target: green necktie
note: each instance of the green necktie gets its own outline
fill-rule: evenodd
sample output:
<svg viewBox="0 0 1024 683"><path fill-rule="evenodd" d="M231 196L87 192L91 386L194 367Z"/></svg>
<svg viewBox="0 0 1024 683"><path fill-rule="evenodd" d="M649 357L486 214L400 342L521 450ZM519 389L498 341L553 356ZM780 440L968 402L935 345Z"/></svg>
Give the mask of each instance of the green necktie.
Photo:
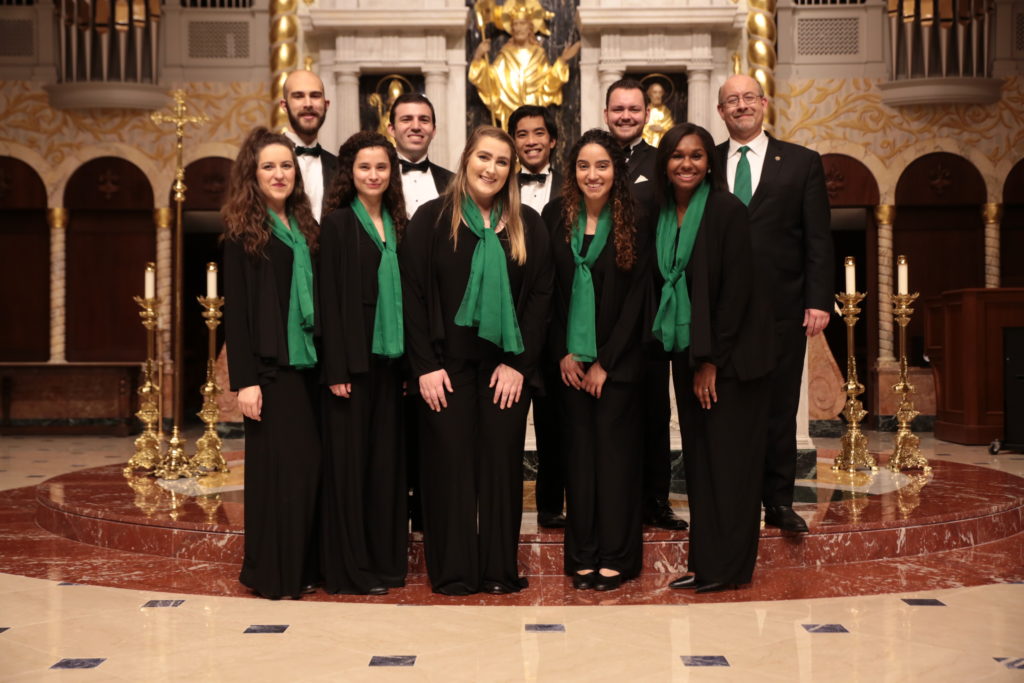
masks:
<svg viewBox="0 0 1024 683"><path fill-rule="evenodd" d="M741 157L737 165L734 181L734 195L742 201L745 205L749 205L752 196L750 163L747 158L747 153L750 148L745 145L739 148Z"/></svg>

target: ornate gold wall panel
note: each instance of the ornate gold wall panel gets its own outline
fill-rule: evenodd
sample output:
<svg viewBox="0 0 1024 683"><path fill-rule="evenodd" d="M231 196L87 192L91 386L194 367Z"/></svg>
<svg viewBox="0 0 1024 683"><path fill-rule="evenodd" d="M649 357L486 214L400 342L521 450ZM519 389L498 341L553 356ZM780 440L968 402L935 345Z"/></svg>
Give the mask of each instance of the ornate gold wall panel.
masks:
<svg viewBox="0 0 1024 683"><path fill-rule="evenodd" d="M1024 78L1014 77L1006 80L1000 101L992 105L960 105L894 108L884 105L875 81L870 79L824 79L779 81L776 96L779 101L779 118L776 128L779 137L811 147L821 153L837 152L855 155L868 166L879 182L883 203L891 203L896 180L909 163L924 154L935 151L958 153L972 162L985 178L990 201L1000 201L1003 181L1024 148Z"/></svg>

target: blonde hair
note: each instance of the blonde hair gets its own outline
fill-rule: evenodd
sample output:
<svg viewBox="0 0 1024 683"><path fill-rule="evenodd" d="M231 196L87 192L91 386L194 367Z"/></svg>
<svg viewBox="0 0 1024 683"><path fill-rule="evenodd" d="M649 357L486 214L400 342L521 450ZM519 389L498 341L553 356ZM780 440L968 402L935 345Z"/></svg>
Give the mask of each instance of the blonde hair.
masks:
<svg viewBox="0 0 1024 683"><path fill-rule="evenodd" d="M467 172L468 160L482 138L487 137L498 140L508 145L510 154L509 175L504 186L499 190L494 199L502 208L502 216L508 236L512 258L519 265L524 264L527 259L525 229L521 215L521 203L517 177L514 171L515 148L511 137L502 129L492 126L479 126L471 134L462 153L456 174L444 194L444 206L452 212L450 232L453 243L457 246L459 225L463 222L462 204L469 191Z"/></svg>

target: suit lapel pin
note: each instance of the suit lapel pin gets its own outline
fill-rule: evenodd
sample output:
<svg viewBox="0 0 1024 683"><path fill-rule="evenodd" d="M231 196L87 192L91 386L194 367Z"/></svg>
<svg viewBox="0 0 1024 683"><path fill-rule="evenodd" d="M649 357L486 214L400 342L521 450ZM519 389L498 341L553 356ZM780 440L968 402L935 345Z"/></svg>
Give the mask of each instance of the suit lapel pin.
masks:
<svg viewBox="0 0 1024 683"><path fill-rule="evenodd" d="M781 157L777 155L774 158L775 161L781 161Z"/></svg>

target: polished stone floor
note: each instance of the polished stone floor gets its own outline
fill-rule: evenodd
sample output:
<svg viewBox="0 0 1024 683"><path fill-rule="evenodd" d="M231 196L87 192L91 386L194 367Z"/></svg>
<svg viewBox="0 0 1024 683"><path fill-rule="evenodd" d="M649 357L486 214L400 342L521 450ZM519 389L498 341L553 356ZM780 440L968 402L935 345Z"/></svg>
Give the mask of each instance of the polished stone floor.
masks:
<svg viewBox="0 0 1024 683"><path fill-rule="evenodd" d="M437 604L423 586L421 603L375 604L313 600L273 602L237 597L229 586L209 591L210 578L224 573L211 562L153 566L169 557L111 563L111 554L128 553L50 537L51 552L40 553L30 568L3 553L14 571L0 574L0 680L142 680L257 681L297 680L560 681L758 680L813 681L936 681L1024 680L1024 566L1019 533L1000 552L972 549L972 560L939 562L913 591L898 590L907 568L891 559L811 569L786 581L785 596L741 590L712 601L651 600L643 604L615 594L576 604L549 598L545 604L514 604L489 596L482 605ZM123 462L131 444L125 439L2 437L0 441L0 491L12 500L49 478ZM1016 452L990 456L983 447L964 447L924 438L923 451L932 461L953 464L948 473L972 473L979 468L1024 477L1024 456ZM8 550L30 542L33 533L13 511L0 515L0 543ZM564 577L544 577L533 593L553 598L565 594ZM664 577L647 575L636 592L666 595ZM851 595L857 585L891 582L897 592ZM90 571L100 578L118 572L122 589L68 578L88 579ZM870 434L872 450L884 451L892 435ZM154 572L167 578L174 590L153 587ZM835 440L817 439L820 449L836 448ZM814 527L816 521L810 508L800 507ZM685 499L673 501L685 515ZM780 570L764 568L764 579ZM970 498L971 482L962 482Z"/></svg>

